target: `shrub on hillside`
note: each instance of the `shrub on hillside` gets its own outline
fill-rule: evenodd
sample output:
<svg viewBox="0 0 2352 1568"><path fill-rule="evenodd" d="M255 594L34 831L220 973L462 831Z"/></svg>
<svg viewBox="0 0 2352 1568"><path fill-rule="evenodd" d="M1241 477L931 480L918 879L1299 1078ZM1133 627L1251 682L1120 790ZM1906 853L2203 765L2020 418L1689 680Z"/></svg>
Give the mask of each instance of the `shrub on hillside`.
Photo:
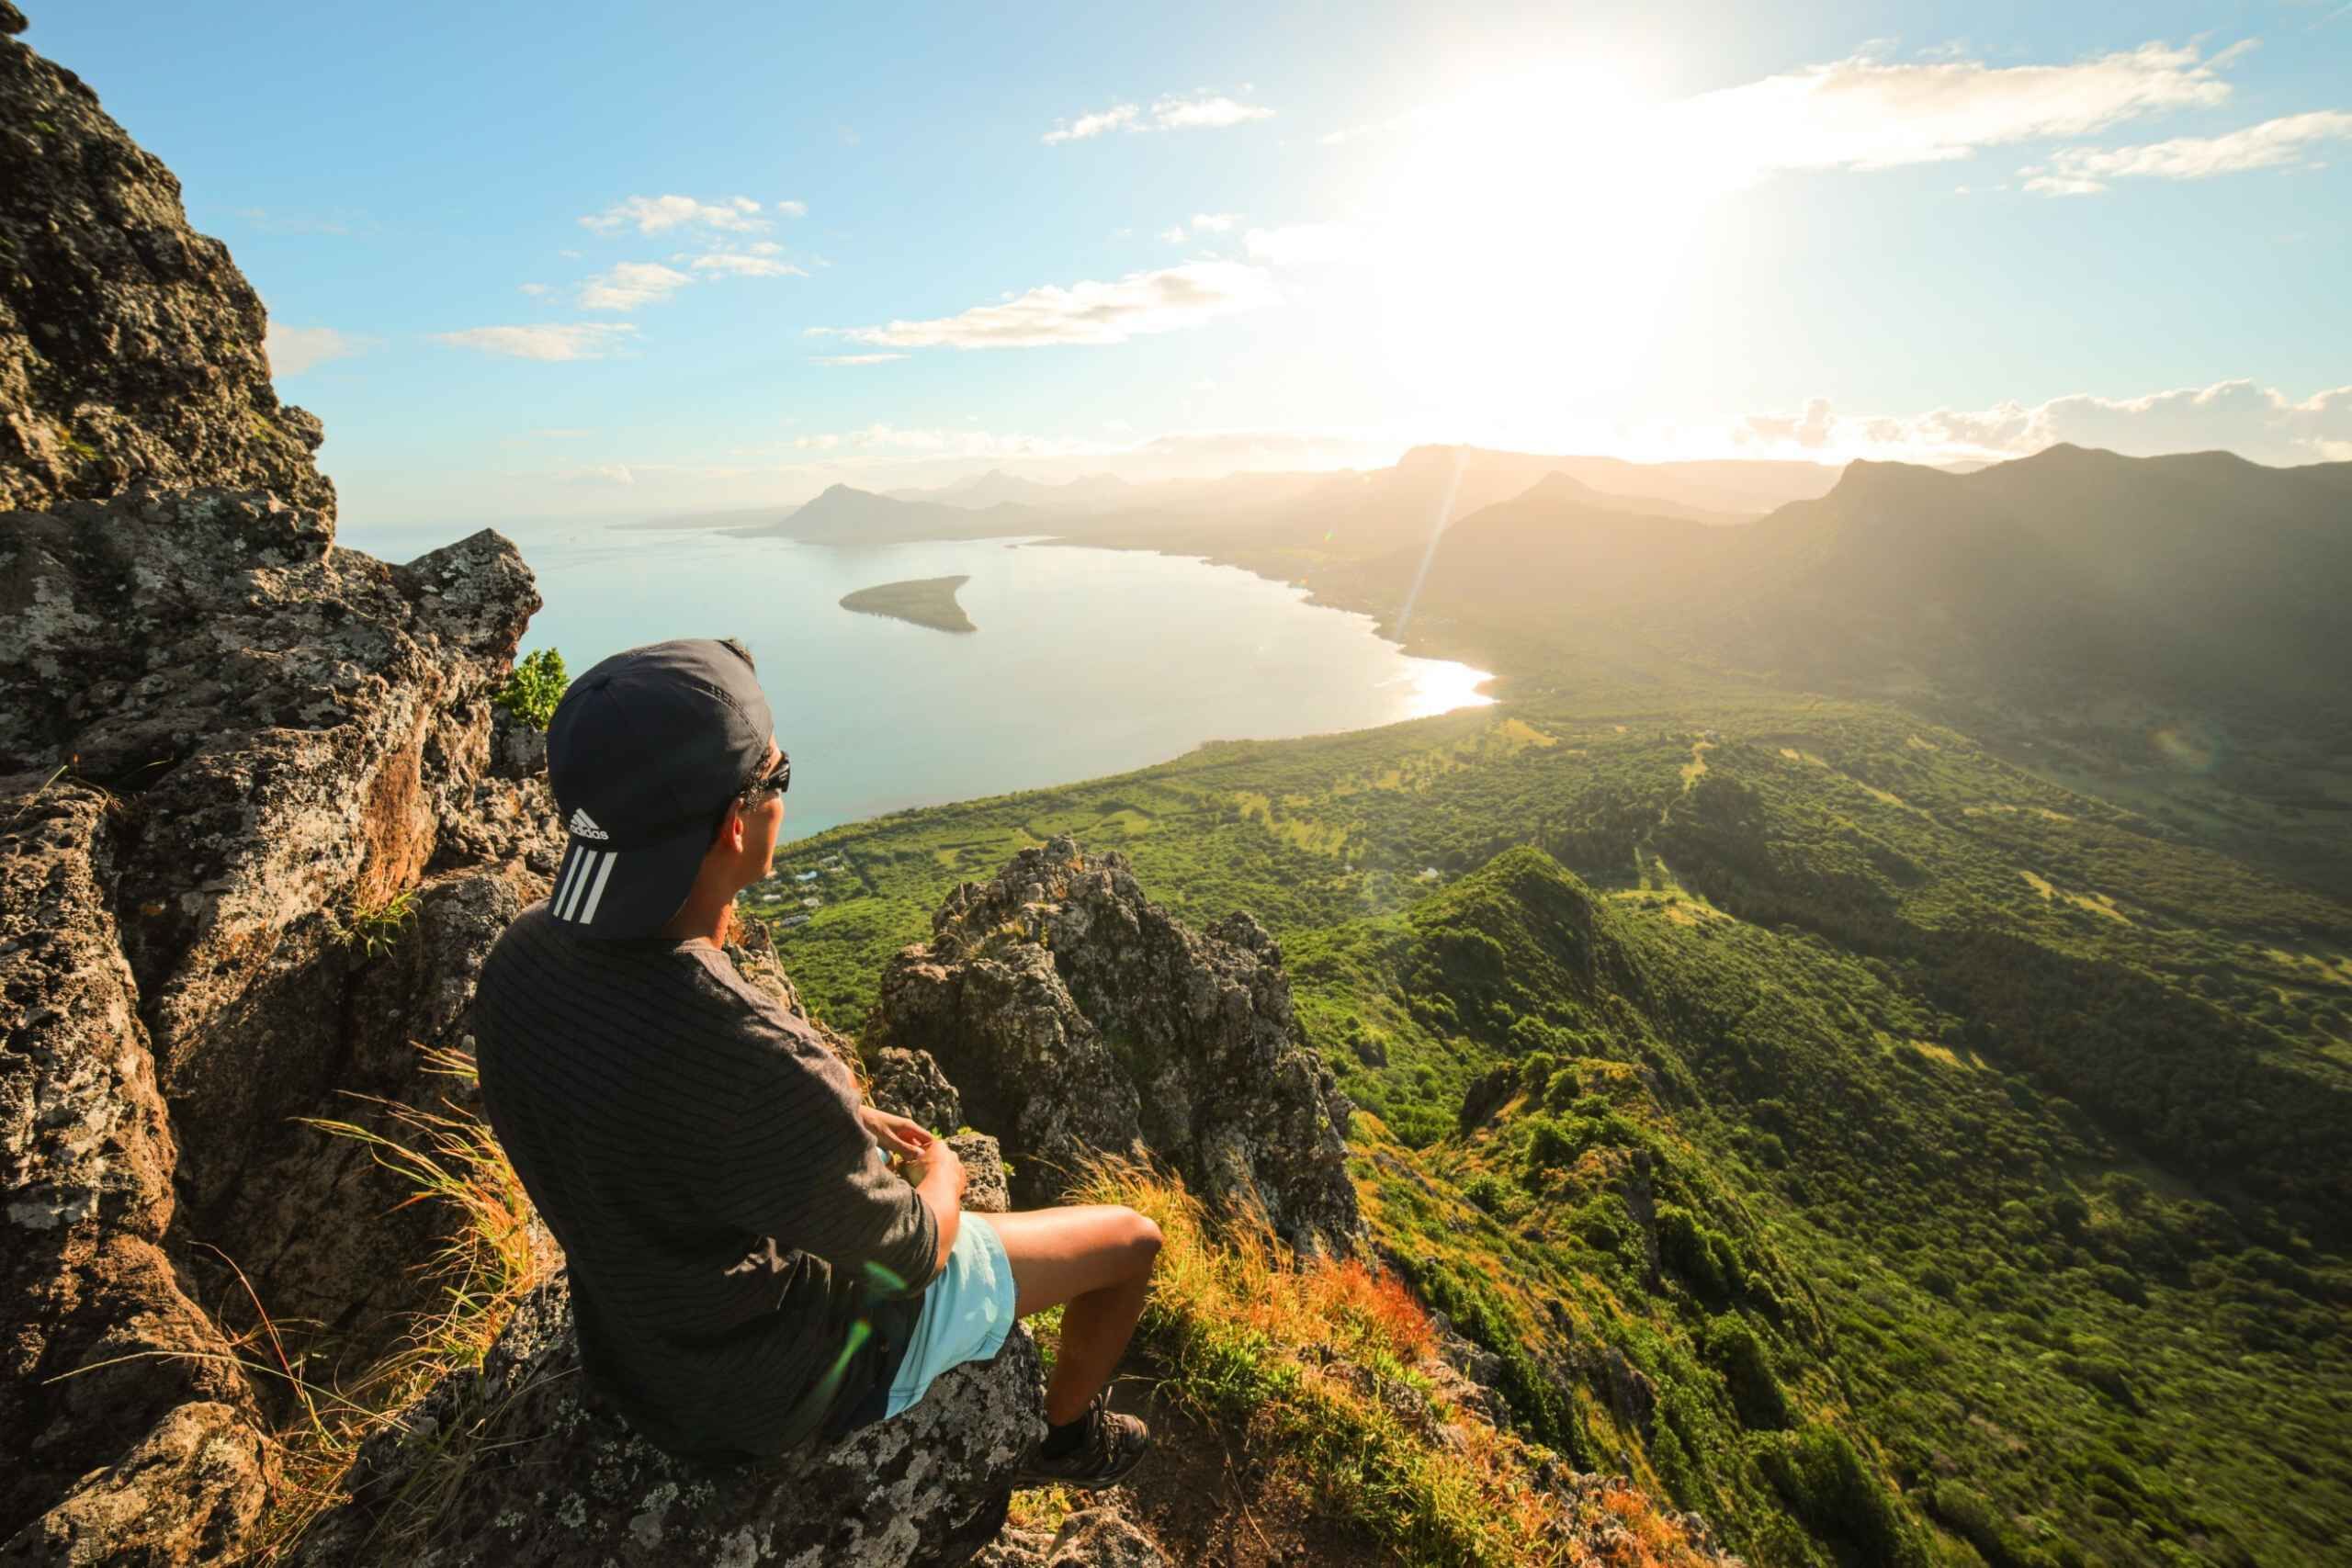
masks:
<svg viewBox="0 0 2352 1568"><path fill-rule="evenodd" d="M1801 1430L1760 1444L1757 1454L1761 1470L1804 1527L1822 1541L1849 1548L1854 1561L1901 1568L1925 1568L1925 1552L1897 1502L1843 1434L1828 1427L1813 1423Z"/></svg>

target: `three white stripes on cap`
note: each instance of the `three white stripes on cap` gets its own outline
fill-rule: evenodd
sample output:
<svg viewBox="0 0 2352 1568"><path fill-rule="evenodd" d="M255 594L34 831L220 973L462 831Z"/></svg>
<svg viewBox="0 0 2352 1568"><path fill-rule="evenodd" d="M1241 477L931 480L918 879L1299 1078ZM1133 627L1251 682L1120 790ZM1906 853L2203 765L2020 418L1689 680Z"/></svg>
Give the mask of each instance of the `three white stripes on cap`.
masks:
<svg viewBox="0 0 2352 1568"><path fill-rule="evenodd" d="M591 850L576 844L567 857L568 863L550 902L557 918L586 924L593 922L617 852Z"/></svg>

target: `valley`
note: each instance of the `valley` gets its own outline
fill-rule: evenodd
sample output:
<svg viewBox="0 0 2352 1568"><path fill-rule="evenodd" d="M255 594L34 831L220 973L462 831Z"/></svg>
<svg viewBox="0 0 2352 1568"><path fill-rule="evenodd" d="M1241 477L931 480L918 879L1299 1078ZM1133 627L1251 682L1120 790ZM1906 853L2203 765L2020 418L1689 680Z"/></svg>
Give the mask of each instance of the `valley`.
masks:
<svg viewBox="0 0 2352 1568"><path fill-rule="evenodd" d="M1357 1106L1352 1165L1383 1256L1494 1355L1519 1427L1585 1468L1622 1466L1759 1562L2322 1562L2352 1507L2352 1362L2341 1330L2352 1294L2352 924L2329 807L2346 774L2306 752L2311 785L2290 802L2261 791L2257 758L2342 730L2310 724L2291 741L2206 688L2121 666L2109 709L2035 707L2032 650L1986 646L1905 700L1857 649L1874 628L1820 637L1804 668L1844 674L1815 687L1734 664L1757 650L1657 607L1573 615L1611 589L1607 552L1694 547L1690 536L1565 544L1556 568L1520 546L1482 558L1468 523L1441 539L1407 637L1414 650L1489 661L1500 705L1334 737L1209 746L1138 773L848 825L789 847L780 879L831 858L822 908L782 938L783 960L820 1014L852 1030L872 1001L872 978L953 886L1058 833L1127 857L1152 895L1198 923L1247 908L1283 942L1306 1032ZM2153 711L2244 739L2232 767L2164 772L2162 742L2114 716ZM1396 567L1375 559L1302 572L1325 599L1378 614ZM1262 541L1222 552L1269 571L1294 558ZM1671 594L1702 602L1723 591L1684 576Z"/></svg>

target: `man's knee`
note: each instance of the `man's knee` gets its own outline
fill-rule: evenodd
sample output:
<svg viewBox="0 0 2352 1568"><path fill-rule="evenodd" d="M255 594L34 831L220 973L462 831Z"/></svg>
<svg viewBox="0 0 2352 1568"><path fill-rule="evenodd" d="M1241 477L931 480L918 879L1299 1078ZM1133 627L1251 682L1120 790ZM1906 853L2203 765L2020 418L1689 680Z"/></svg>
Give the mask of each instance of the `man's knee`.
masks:
<svg viewBox="0 0 2352 1568"><path fill-rule="evenodd" d="M1125 1248L1137 1274L1149 1273L1162 1247L1162 1234L1155 1221L1131 1209L1125 1212L1126 1235Z"/></svg>

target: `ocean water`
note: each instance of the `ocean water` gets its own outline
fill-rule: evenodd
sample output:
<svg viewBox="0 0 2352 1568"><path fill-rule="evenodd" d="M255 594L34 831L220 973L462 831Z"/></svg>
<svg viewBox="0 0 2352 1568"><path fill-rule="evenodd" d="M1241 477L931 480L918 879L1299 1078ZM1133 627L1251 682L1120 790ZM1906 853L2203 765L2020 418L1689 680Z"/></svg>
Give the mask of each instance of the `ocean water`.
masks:
<svg viewBox="0 0 2352 1568"><path fill-rule="evenodd" d="M1370 617L1304 603L1303 591L1197 558L992 540L841 547L706 532L639 532L594 523L510 526L547 603L526 634L524 649L556 646L575 675L614 650L673 637L736 635L752 649L794 773L784 832L790 839L893 810L1093 778L1174 757L1207 740L1291 737L1366 728L1482 703L1483 672L1457 663L1413 658L1374 635ZM967 574L958 597L978 632L955 635L839 608L842 594L880 582ZM461 536L462 530L350 527L339 535L342 545L400 562Z"/></svg>

